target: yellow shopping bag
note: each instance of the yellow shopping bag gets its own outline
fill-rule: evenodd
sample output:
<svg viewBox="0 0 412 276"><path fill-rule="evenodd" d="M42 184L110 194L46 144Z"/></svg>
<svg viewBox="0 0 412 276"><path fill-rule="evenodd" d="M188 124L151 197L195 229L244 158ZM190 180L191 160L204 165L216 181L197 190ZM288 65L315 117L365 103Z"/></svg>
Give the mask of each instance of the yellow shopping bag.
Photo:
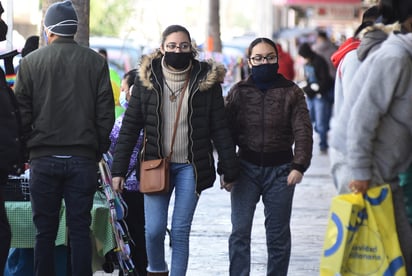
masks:
<svg viewBox="0 0 412 276"><path fill-rule="evenodd" d="M358 217L358 216L364 208L364 201L361 194L344 194L333 197L329 214L329 219L326 232L325 237L320 266L321 275L323 276L336 275L336 273L340 272L345 260L347 259L350 252L350 247L353 242L355 231L362 217Z"/></svg>
<svg viewBox="0 0 412 276"><path fill-rule="evenodd" d="M364 197L360 194L353 194L339 195L333 199L331 209L329 222L325 238L323 254L321 258L320 275L323 276L335 275L352 276L356 275L397 276L406 276L405 264L401 252L397 235L394 214L391 190L389 185L384 185L369 189ZM335 201L345 201L352 206L350 219L342 215L342 209L336 209L340 207Z"/></svg>

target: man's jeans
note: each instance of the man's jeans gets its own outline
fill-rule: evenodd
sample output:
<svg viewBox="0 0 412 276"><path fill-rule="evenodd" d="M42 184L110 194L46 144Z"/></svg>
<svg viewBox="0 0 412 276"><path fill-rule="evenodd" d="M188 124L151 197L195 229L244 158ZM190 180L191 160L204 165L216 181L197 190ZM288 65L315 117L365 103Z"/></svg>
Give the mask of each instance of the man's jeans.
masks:
<svg viewBox="0 0 412 276"><path fill-rule="evenodd" d="M34 263L35 275L39 276L50 275L55 275L54 260L53 254L59 222L59 216L63 196L66 206L66 220L69 232L69 237L71 252L71 267L73 276L85 276L92 275L91 257L92 253L90 235L91 213L94 195L97 185L97 165L96 161L82 157L60 158L54 157L42 157L40 158L31 160L30 167L30 186L31 202L33 214L33 220L37 231L34 252Z"/></svg>
<svg viewBox="0 0 412 276"><path fill-rule="evenodd" d="M290 171L290 164L287 164L275 167L263 167L257 166L245 161L241 160L241 173L231 192L231 204L232 212L231 216L232 224L232 231L229 240L230 276L248 276L250 273L251 251L251 233L254 214L257 204L261 196L264 206L266 241L268 254L267 267L267 275L274 276L286 276L289 264L291 247L290 218L295 185L287 186L287 178Z"/></svg>
<svg viewBox="0 0 412 276"><path fill-rule="evenodd" d="M327 134L329 130L329 124L332 114L332 105L331 101L323 97L319 97L315 96L316 97L312 98L307 97L307 104L309 111L310 116L312 123L314 126L314 130L319 134L320 140L319 146L321 151L329 149L328 148Z"/></svg>
<svg viewBox="0 0 412 276"><path fill-rule="evenodd" d="M183 164L171 163L170 186L170 190L168 194L154 195L145 195L144 201L146 224L146 243L148 259L148 272L164 272L168 271L168 266L165 260L165 253L164 244L168 218L168 212L169 202L174 188L175 194L173 212L171 222L171 229L172 251L170 276L181 276L186 275L189 253L189 239L192 221L198 200L198 196L196 192L196 186L193 166L190 164Z"/></svg>

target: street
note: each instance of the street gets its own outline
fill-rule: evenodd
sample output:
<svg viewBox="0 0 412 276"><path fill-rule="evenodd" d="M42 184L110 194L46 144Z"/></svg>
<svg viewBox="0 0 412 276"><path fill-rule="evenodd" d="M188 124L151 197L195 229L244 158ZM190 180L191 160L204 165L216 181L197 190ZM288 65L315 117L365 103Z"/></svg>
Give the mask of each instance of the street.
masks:
<svg viewBox="0 0 412 276"><path fill-rule="evenodd" d="M319 265L331 199L336 193L330 174L328 155L319 155L315 137L314 148L314 154L311 166L305 174L302 182L296 187L295 192L291 222L292 240L292 248L289 272L290 276L314 276L319 275ZM228 252L228 239L231 230L230 215L230 193L220 189L220 184L216 182L214 187L203 192L200 198L193 222L191 234L189 263L187 276L211 276L229 275L228 270L229 265ZM255 214L252 236L251 276L261 276L266 275L266 248L264 224L263 204L259 202ZM165 241L167 260L170 265L169 235ZM97 276L110 275L99 271L93 275Z"/></svg>

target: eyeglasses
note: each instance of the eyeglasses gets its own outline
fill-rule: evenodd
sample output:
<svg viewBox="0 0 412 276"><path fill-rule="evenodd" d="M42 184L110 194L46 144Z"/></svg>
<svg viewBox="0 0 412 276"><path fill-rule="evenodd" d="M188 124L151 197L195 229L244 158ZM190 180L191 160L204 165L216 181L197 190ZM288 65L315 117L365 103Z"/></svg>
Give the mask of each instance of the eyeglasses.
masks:
<svg viewBox="0 0 412 276"><path fill-rule="evenodd" d="M265 59L267 63L277 63L278 59L278 57L276 55L272 54L271 55L265 56L257 55L253 57L250 58L253 64L262 64Z"/></svg>
<svg viewBox="0 0 412 276"><path fill-rule="evenodd" d="M182 51L186 51L190 50L191 44L188 42L183 42L178 45L178 44L174 42L169 42L171 43L166 44L166 49L170 51L176 51L177 48L181 50Z"/></svg>

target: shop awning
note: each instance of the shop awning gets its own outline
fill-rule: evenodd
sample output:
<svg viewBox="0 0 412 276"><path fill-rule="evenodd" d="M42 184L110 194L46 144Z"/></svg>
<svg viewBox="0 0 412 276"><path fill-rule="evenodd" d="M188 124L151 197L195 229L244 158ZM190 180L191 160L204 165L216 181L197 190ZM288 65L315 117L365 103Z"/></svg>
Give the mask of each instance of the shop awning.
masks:
<svg viewBox="0 0 412 276"><path fill-rule="evenodd" d="M329 4L346 4L344 5L352 4L359 5L363 2L360 0L273 0L274 5L310 5Z"/></svg>

